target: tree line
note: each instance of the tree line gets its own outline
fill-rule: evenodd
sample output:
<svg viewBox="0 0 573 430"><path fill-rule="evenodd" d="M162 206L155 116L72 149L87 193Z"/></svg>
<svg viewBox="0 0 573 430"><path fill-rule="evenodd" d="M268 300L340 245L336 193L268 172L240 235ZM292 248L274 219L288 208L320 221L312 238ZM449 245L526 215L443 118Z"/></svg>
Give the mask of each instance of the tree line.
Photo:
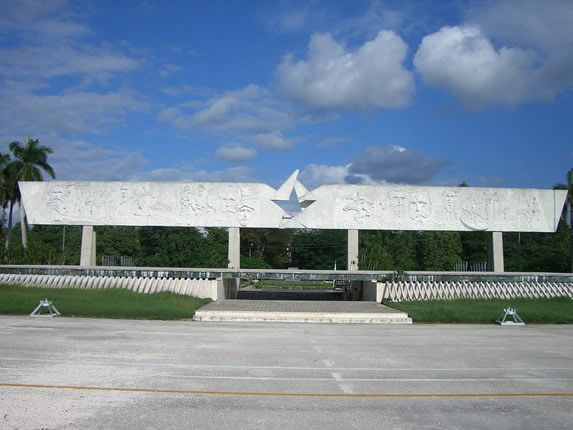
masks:
<svg viewBox="0 0 573 430"><path fill-rule="evenodd" d="M226 268L228 261L228 232L223 228L145 227L121 227L101 226L95 228L97 236L97 264L101 266L103 255L114 257L118 267L122 256L130 258L134 265L148 267L197 267ZM418 271L452 271L458 262L482 262L487 261L490 233L484 232L359 231L359 268L363 270ZM309 230L241 229L241 268L285 268L292 267L319 270L347 269L347 232L343 230ZM570 228L563 219L556 233L504 233L505 270L513 272L570 272ZM2 250L4 264L57 264L78 265L80 260L81 226L35 226L29 231L28 246L25 250L14 237L10 248Z"/></svg>
<svg viewBox="0 0 573 430"><path fill-rule="evenodd" d="M38 226L28 229L24 208L21 204L18 181L43 181L43 173L55 179L55 172L48 162L48 155L54 151L26 135L25 143L13 142L9 145L10 153L0 153L0 195L3 209L0 236L6 246L0 248L0 257L3 264L59 264L78 265L80 260L81 226ZM203 267L220 268L227 267L228 233L222 228L140 227L120 227L100 226L95 228L97 236L97 260L100 265L103 256L114 257L119 264L121 256L128 257L136 266L157 267ZM365 270L420 271L451 271L460 262L482 262L487 260L490 234L486 232L378 231L360 231L358 268ZM280 268L295 267L320 270L347 269L347 232L343 230L306 230L241 228L241 268ZM567 184L557 184L554 188L568 190L567 201L556 233L504 233L505 271L544 272L573 272L573 168L567 173ZM14 207L19 207L20 222L13 225ZM12 232L20 230L20 240Z"/></svg>

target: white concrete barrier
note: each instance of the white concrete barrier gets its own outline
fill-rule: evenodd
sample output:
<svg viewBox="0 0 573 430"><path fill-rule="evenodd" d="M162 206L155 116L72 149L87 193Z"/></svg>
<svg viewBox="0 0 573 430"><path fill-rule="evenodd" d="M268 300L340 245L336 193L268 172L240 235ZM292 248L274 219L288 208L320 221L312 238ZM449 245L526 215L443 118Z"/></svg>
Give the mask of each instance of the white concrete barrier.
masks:
<svg viewBox="0 0 573 430"><path fill-rule="evenodd" d="M545 298L566 297L573 298L573 283L547 282L497 282L489 281L481 282L461 281L451 282L411 281L407 282L397 281L390 282L378 282L376 288L376 301L389 300L397 301L420 300L473 298L477 299L490 298Z"/></svg>
<svg viewBox="0 0 573 430"><path fill-rule="evenodd" d="M123 288L142 293L150 293L168 291L177 294L217 300L217 279L160 278L147 278L99 276L76 276L40 275L0 274L0 284L12 284L26 286L61 288L77 288L81 289L104 288Z"/></svg>

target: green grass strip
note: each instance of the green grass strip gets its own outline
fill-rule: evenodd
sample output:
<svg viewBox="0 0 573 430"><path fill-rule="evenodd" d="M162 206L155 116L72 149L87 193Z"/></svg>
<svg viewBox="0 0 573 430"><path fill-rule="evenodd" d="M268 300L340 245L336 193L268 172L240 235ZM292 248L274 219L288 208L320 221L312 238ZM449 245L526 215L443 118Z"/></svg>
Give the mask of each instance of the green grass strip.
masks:
<svg viewBox="0 0 573 430"><path fill-rule="evenodd" d="M138 293L126 289L112 288L103 289L47 288L28 287L9 285L0 285L0 314L28 315L36 308L41 300L46 299L50 300L63 317L88 317L171 320L178 319L189 319L193 317L195 310L209 303L211 299L203 299L166 292L150 294Z"/></svg>
<svg viewBox="0 0 573 430"><path fill-rule="evenodd" d="M408 313L414 322L429 323L494 323L503 313L504 309L510 307L516 310L525 323L546 324L568 324L573 323L573 300L566 297L548 299L544 298L534 299L521 298L509 299L467 299L393 302L383 303L391 307Z"/></svg>

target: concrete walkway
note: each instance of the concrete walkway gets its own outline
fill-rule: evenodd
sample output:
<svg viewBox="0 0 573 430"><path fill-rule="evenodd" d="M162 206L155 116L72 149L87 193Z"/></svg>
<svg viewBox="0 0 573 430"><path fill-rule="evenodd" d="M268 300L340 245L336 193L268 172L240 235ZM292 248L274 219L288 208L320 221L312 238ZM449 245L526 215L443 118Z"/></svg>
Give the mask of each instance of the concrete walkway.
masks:
<svg viewBox="0 0 573 430"><path fill-rule="evenodd" d="M374 302L300 301L278 300L224 300L211 303L196 311L193 321L224 321L247 322L297 322L320 323L352 323L373 324L388 323L411 324L413 320L405 313Z"/></svg>

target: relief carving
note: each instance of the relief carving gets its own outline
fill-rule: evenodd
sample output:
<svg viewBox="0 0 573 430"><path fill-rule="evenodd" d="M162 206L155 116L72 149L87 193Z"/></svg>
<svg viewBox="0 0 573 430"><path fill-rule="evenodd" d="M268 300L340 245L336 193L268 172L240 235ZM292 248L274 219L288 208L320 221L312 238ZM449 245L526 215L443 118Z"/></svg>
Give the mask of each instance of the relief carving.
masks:
<svg viewBox="0 0 573 430"><path fill-rule="evenodd" d="M349 202L347 203L343 203L342 210L343 212L351 214L352 218L359 224L361 225L365 223L371 215L372 211L375 207L374 203L367 199L357 193L351 198L343 198L341 202Z"/></svg>

